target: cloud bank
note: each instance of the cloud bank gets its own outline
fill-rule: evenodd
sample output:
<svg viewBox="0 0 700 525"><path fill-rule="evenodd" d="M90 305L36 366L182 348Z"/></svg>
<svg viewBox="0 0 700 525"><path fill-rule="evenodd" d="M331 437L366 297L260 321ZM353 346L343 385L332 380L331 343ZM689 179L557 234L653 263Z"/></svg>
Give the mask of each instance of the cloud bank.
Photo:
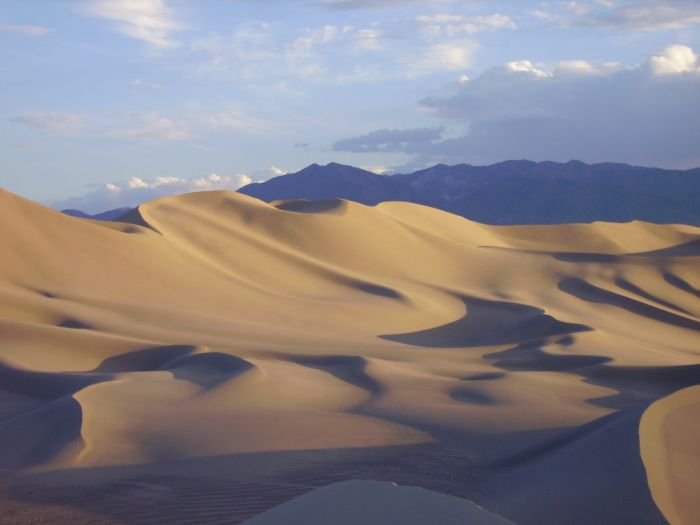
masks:
<svg viewBox="0 0 700 525"><path fill-rule="evenodd" d="M453 129L462 129L456 137L439 140L433 135L409 130L379 131L336 142L335 147L343 151L364 152L389 151L413 154L411 166L432 164L438 162L451 163L468 162L478 164L495 162L505 159L521 159L566 161L574 158L590 162L614 161L679 168L700 166L700 59L694 49L681 45L673 45L653 54L643 63L633 67L625 67L616 63L590 63L583 61L567 61L552 65L534 63L526 60L511 62L487 71L473 80L462 79L452 96L428 98L420 102L421 107ZM391 140L391 134L400 137L404 133L407 141Z"/></svg>
<svg viewBox="0 0 700 525"><path fill-rule="evenodd" d="M254 181L262 181L272 177L284 174L284 170L274 167L257 171L250 175L238 174L231 176L212 174L200 177L187 178L173 177L156 177L152 179L133 177L126 181L101 185L82 196L49 203L54 209L75 209L92 214L123 207L134 207L144 202L162 197L199 191L226 190L234 191Z"/></svg>

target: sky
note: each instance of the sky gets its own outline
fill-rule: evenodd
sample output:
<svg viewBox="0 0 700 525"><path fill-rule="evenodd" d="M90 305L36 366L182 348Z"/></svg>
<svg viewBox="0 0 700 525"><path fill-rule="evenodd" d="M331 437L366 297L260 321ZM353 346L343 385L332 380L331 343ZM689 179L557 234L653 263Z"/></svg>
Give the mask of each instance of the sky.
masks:
<svg viewBox="0 0 700 525"><path fill-rule="evenodd" d="M317 163L340 162L382 173L407 172L439 163L489 164L509 159L607 161L682 169L700 166L700 0L485 1L472 0L2 0L0 8L0 187L58 208L72 207L91 212L131 205L158 196L189 191L237 187Z"/></svg>

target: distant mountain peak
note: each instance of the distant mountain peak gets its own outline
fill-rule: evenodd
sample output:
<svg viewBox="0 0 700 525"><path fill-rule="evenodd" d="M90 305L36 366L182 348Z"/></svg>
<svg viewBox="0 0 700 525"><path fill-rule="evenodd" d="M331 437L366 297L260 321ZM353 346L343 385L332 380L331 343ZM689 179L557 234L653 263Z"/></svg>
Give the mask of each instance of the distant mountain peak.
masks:
<svg viewBox="0 0 700 525"><path fill-rule="evenodd" d="M700 224L700 211L697 207L697 197L700 193L700 170L679 171L642 168L610 163L590 165L575 159L564 162L545 161L541 162L522 159L506 161L486 166L439 164L413 173L381 176L362 169L333 162L324 165L312 164L300 171L241 188L240 192L267 201L293 199L322 200L340 198L371 205L386 201L407 201L431 206L481 222L496 224L547 224L604 221L622 222L634 220L663 223L679 223Z"/></svg>

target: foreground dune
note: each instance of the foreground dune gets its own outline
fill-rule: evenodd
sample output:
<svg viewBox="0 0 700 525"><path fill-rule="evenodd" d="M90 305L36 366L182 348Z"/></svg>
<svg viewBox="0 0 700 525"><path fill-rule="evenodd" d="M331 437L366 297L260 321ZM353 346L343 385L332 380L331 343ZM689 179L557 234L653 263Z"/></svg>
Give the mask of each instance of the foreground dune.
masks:
<svg viewBox="0 0 700 525"><path fill-rule="evenodd" d="M691 523L698 484L683 468L698 458L686 438L667 437L694 432L695 390L678 390L700 384L700 228L639 223L512 227L488 227L433 209L405 203L385 203L373 208L345 201L265 203L231 192L204 192L151 201L113 224L68 217L0 190L0 430L1 506L13 521L36 515L52 523L179 523L238 522L325 484L357 478L395 481L465 498L515 523Z"/></svg>

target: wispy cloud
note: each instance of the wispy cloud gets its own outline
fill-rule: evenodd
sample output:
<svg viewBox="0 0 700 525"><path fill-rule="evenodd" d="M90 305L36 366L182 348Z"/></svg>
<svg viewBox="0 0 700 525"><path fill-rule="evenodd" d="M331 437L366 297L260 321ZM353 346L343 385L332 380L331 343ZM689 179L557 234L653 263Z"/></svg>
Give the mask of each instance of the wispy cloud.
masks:
<svg viewBox="0 0 700 525"><path fill-rule="evenodd" d="M84 115L78 113L62 112L50 112L32 111L10 119L10 121L40 129L61 132L68 132L77 130L84 126L85 120Z"/></svg>
<svg viewBox="0 0 700 525"><path fill-rule="evenodd" d="M3 24L0 23L0 32L7 32L14 33L27 36L36 37L44 36L49 33L53 31L53 29L42 26L32 25L25 25Z"/></svg>
<svg viewBox="0 0 700 525"><path fill-rule="evenodd" d="M273 123L249 115L240 109L234 108L223 108L215 111L203 111L190 117L194 124L199 125L209 130L216 131L231 132L249 134L254 134L269 133L275 131L280 131L280 124L274 125Z"/></svg>
<svg viewBox="0 0 700 525"><path fill-rule="evenodd" d="M193 137L185 122L177 119L153 112L141 114L130 115L126 126L117 128L109 133L113 137L131 140L182 141Z"/></svg>
<svg viewBox="0 0 700 525"><path fill-rule="evenodd" d="M340 10L388 9L389 8L400 8L412 5L419 5L422 7L436 5L434 6L453 4L458 0L319 0L318 4L328 8ZM479 0L462 0L462 3L477 3Z"/></svg>
<svg viewBox="0 0 700 525"><path fill-rule="evenodd" d="M298 28L291 37L275 25L264 22L249 22L236 27L230 35L214 33L192 42L192 51L205 55L205 61L195 68L200 75L229 74L239 81L267 87L284 84L290 79L329 82L342 82L367 79L371 61L358 60L359 55L369 56L382 47L384 35L379 28L328 24L320 26Z"/></svg>
<svg viewBox="0 0 700 525"><path fill-rule="evenodd" d="M416 20L421 26L421 30L424 34L435 37L447 36L451 38L463 34L474 34L485 31L491 31L503 29L517 29L517 26L513 19L509 16L498 13L497 14L478 16L468 16L444 14L436 15L422 15L417 17Z"/></svg>
<svg viewBox="0 0 700 525"><path fill-rule="evenodd" d="M269 133L285 133L285 126L252 116L234 106L217 108L205 107L190 107L178 113L140 112L76 113L54 111L30 111L7 120L39 130L57 133L79 133L84 136L132 141L169 142L205 138L214 135L257 135Z"/></svg>
<svg viewBox="0 0 700 525"><path fill-rule="evenodd" d="M156 91L163 89L163 85L156 82L153 82L146 80L138 78L139 79L134 79L129 82L129 85L133 88L138 89L142 89Z"/></svg>
<svg viewBox="0 0 700 525"><path fill-rule="evenodd" d="M173 34L184 27L172 8L168 6L165 0L90 0L80 6L80 12L88 16L105 19L114 22L114 29L125 36L146 42L154 48L162 50L176 47L180 44L173 38Z"/></svg>
<svg viewBox="0 0 700 525"><path fill-rule="evenodd" d="M597 0L593 2L570 2L548 3L546 9L537 9L531 13L533 17L564 27L577 26L606 28L611 30L634 31L652 31L675 30L700 25L700 4L695 0L632 0L625 2L620 2L609 0Z"/></svg>

